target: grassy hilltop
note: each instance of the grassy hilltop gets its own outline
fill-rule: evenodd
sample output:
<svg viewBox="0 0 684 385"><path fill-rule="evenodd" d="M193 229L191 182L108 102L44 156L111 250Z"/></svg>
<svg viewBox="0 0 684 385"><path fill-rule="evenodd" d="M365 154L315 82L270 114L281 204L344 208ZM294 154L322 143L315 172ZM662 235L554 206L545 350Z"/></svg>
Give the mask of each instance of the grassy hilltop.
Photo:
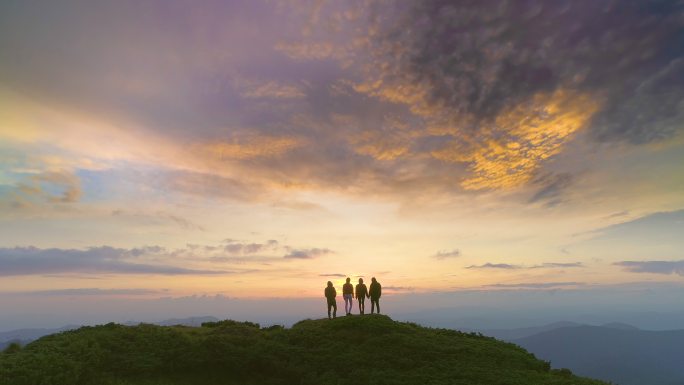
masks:
<svg viewBox="0 0 684 385"><path fill-rule="evenodd" d="M395 322L385 315L340 317L335 320L304 320L287 329L277 326L266 328L247 322L224 321L205 324L201 327L139 325L129 326L110 324L80 329L44 337L19 350L9 349L0 355L0 385L50 384L86 385L109 384L113 385L194 384L308 384L313 385L342 384L490 384L599 385L603 382L576 377L567 371L550 370L548 363L541 361L517 346L486 337L449 330L424 328L414 324Z"/></svg>

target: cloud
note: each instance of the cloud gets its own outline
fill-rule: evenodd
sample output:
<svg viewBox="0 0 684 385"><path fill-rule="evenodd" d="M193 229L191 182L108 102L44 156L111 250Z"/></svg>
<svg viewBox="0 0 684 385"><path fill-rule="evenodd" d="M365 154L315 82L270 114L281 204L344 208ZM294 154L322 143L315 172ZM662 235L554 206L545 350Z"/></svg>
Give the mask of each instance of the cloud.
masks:
<svg viewBox="0 0 684 385"><path fill-rule="evenodd" d="M70 289L43 290L20 292L12 292L12 294L32 295L43 296L110 296L108 295L117 296L128 296L147 295L165 293L166 290L145 289L141 288L123 289L111 289L89 288L74 288Z"/></svg>
<svg viewBox="0 0 684 385"><path fill-rule="evenodd" d="M307 211L325 211L324 207L318 204L310 202L295 200L289 200L287 201L277 201L272 203L272 207L281 208L292 210Z"/></svg>
<svg viewBox="0 0 684 385"><path fill-rule="evenodd" d="M111 216L132 220L138 223L147 223L151 224L168 223L173 224L185 230L207 231L204 227L180 216L162 211L151 212L137 211L132 211L120 209L116 209L111 212Z"/></svg>
<svg viewBox="0 0 684 385"><path fill-rule="evenodd" d="M299 259L314 259L334 252L327 248L298 248L272 239L261 242L247 242L229 238L225 240L218 246L189 244L186 249L174 249L170 254L177 258L190 261L243 265L255 264L264 265L280 264Z"/></svg>
<svg viewBox="0 0 684 385"><path fill-rule="evenodd" d="M544 263L540 265L536 265L529 268L576 268L585 267L583 263L579 262L573 262L569 263Z"/></svg>
<svg viewBox="0 0 684 385"><path fill-rule="evenodd" d="M506 188L529 183L548 160L561 152L580 130L588 130L592 138L599 141L625 140L634 143L642 143L669 137L682 127L678 122L684 114L681 101L684 97L684 49L679 42L678 2L672 0L649 5L634 1L619 5L602 1L567 4L538 1L523 4L491 1L463 3L444 0L433 0L408 4L397 1L375 9L372 37L366 40L366 47L374 56L367 66L368 79L360 83L355 90L388 102L406 105L414 115L422 117L427 123L423 135L445 135L450 138L444 147L431 152L433 156L447 162L468 164L471 174L461 182L465 189Z"/></svg>
<svg viewBox="0 0 684 385"><path fill-rule="evenodd" d="M461 256L461 253L459 249L454 249L450 251L440 251L433 255L432 257L436 259L441 260L451 258L456 258Z"/></svg>
<svg viewBox="0 0 684 385"><path fill-rule="evenodd" d="M541 289L549 288L566 287L572 287L583 286L587 283L577 282L544 282L542 283L526 283L504 284L496 284L486 285L486 287L503 288L518 288Z"/></svg>
<svg viewBox="0 0 684 385"><path fill-rule="evenodd" d="M387 291L400 293L401 292L414 292L415 288L414 287L396 286L383 286L383 289Z"/></svg>
<svg viewBox="0 0 684 385"><path fill-rule="evenodd" d="M259 199L263 195L264 187L240 180L210 173L174 170L161 173L157 177L156 183L159 187L192 195L197 195L205 197L222 198L228 198L240 201L254 201Z"/></svg>
<svg viewBox="0 0 684 385"><path fill-rule="evenodd" d="M533 182L533 184L543 186L533 194L528 203L545 202L545 206L554 206L561 202L561 194L569 187L570 187L573 181L573 175L566 173L562 174L548 175L537 177Z"/></svg>
<svg viewBox="0 0 684 385"><path fill-rule="evenodd" d="M684 276L684 260L680 260L678 261L623 261L614 263L614 265L623 267L627 271L635 273L643 273L666 274L666 275L673 274Z"/></svg>
<svg viewBox="0 0 684 385"><path fill-rule="evenodd" d="M668 258L671 253L668 249L675 250L684 246L684 240L680 234L684 234L684 210L675 210L677 211L659 212L653 213L620 223L614 224L585 233L577 234L587 236L589 239L578 241L582 244L588 245L603 244L611 244L618 240L623 245L629 245L633 252L644 253L658 253L657 258ZM664 245L669 247L665 249L659 247ZM660 245L656 249L652 245Z"/></svg>
<svg viewBox="0 0 684 385"><path fill-rule="evenodd" d="M581 94L602 94L600 106L591 122L591 131L603 138L624 138L637 142L656 138L667 130L661 124L682 112L678 102L684 94L682 89L684 48L678 43L680 26L678 1L672 1L644 4L635 0L619 5L604 1L564 4L539 1L522 4L491 1L471 3L456 3L446 0L432 0L401 7L398 1L396 11L379 16L375 26L379 29L377 41L372 43L389 69L379 80L390 87L399 82L405 82L419 92L418 109L436 110L469 119L476 127L511 108L532 102L539 94L551 94L563 89L575 89ZM652 108L656 102L663 103L659 108ZM646 55L639 47L649 47ZM505 134L505 127L499 127L500 133Z"/></svg>
<svg viewBox="0 0 684 385"><path fill-rule="evenodd" d="M140 263L136 261L142 256L152 254L163 255L165 250L157 246L127 249L104 246L85 249L60 249L56 248L44 249L32 247L0 248L0 263L3 267L0 271L0 276L13 276L70 273L113 274L142 274L165 275L219 275L236 274L234 271L195 269L163 264Z"/></svg>
<svg viewBox="0 0 684 385"><path fill-rule="evenodd" d="M594 231L598 236L607 237L622 237L627 238L643 234L648 234L655 230L659 231L668 230L681 234L679 231L684 229L684 210L679 210L663 212L657 212L649 214L630 220L620 223L608 226ZM623 215L621 212L619 216L614 215L611 217L618 217Z"/></svg>
<svg viewBox="0 0 684 385"><path fill-rule="evenodd" d="M0 25L0 52L15 52L15 58L0 65L0 77L14 93L0 96L21 106L21 128L1 129L0 136L50 157L57 153L72 164L120 167L127 162L154 166L156 176L136 182L162 190L249 202L290 201L289 191L333 190L363 196L369 193L410 201L412 197L527 186L537 189L530 201L556 204L571 179L563 170L556 179L540 181L550 165L582 131L593 141L643 143L671 137L681 130L684 71L676 0L650 3L629 0L620 6L603 0L565 4L544 1L516 2L391 1L347 4L329 2L310 7L276 6L257 0L203 4L170 2L151 12L149 5L129 2L48 5L39 9L26 4L0 7L7 20ZM48 199L75 203L81 195L77 183L45 180L33 184L62 184ZM52 124L24 122L23 115ZM28 182L25 191L39 191ZM174 54L171 60L158 52Z"/></svg>
<svg viewBox="0 0 684 385"><path fill-rule="evenodd" d="M466 269L507 269L511 270L518 269L538 269L547 268L551 269L560 268L579 268L584 267L583 263L579 262L572 262L570 263L543 263L541 264L528 266L502 263L487 263L480 265L475 265L467 266Z"/></svg>
<svg viewBox="0 0 684 385"><path fill-rule="evenodd" d="M228 244L223 247L223 250L231 254L253 254L266 251L273 250L277 250L279 246L278 241L274 240L269 240L265 243L242 243L232 240L225 240Z"/></svg>
<svg viewBox="0 0 684 385"><path fill-rule="evenodd" d="M630 215L630 211L628 210L624 210L622 211L616 212L609 215L604 218L606 219L611 219L625 217Z"/></svg>
<svg viewBox="0 0 684 385"><path fill-rule="evenodd" d="M340 52L333 44L324 42L325 43L280 43L275 46L275 49L293 59L298 60L322 60L332 58L339 58L344 55L344 52Z"/></svg>
<svg viewBox="0 0 684 385"><path fill-rule="evenodd" d="M79 178L72 173L64 172L46 172L30 177L32 184L28 186L24 185L20 186L29 190L37 190L48 196L50 201L55 202L71 203L78 201L82 193L80 187L80 183ZM45 188L44 183L52 186L61 187L63 191L59 194L51 196L49 192L49 186Z"/></svg>
<svg viewBox="0 0 684 385"><path fill-rule="evenodd" d="M326 255L333 253L332 250L325 248L313 248L309 249L293 249L287 254L282 257L288 259L314 259Z"/></svg>
<svg viewBox="0 0 684 385"><path fill-rule="evenodd" d="M320 277L328 277L343 278L347 276L345 274L335 273L331 273L329 274L319 274Z"/></svg>
<svg viewBox="0 0 684 385"><path fill-rule="evenodd" d="M293 85L280 83L272 81L260 84L251 84L250 87L243 91L242 95L247 98L264 98L287 99L293 99L304 98L306 95L300 87Z"/></svg>
<svg viewBox="0 0 684 385"><path fill-rule="evenodd" d="M16 209L41 208L47 203L59 204L64 203L71 204L79 201L83 193L80 178L72 172L67 170L53 171L44 171L26 170L30 173L23 173L16 185L5 188L5 192L0 190L0 198L9 202L11 207Z"/></svg>
<svg viewBox="0 0 684 385"><path fill-rule="evenodd" d="M278 157L304 144L303 140L292 137L265 135L258 135L253 134L249 135L236 136L232 140L220 142L214 141L208 143L195 146L194 151L200 155L209 156L217 160L245 160L257 158L272 157Z"/></svg>
<svg viewBox="0 0 684 385"><path fill-rule="evenodd" d="M516 265L501 263L486 263L482 265L472 265L465 268L467 269L520 269L523 267L520 265Z"/></svg>

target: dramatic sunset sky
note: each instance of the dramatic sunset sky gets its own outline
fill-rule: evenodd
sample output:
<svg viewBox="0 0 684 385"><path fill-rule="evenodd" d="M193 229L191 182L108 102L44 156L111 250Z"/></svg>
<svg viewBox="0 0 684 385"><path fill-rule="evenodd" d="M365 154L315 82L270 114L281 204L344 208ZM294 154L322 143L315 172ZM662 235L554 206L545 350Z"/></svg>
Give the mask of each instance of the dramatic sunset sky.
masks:
<svg viewBox="0 0 684 385"><path fill-rule="evenodd" d="M112 304L151 303L161 298L230 298L258 302L264 298L319 298L328 279L340 286L345 276L379 277L388 296L429 299L465 293L583 293L588 298L606 293L684 292L684 12L679 1L242 1L3 1L0 5L0 303L0 328L14 326L25 316L50 313L50 303ZM667 306L684 306L684 296L677 294Z"/></svg>

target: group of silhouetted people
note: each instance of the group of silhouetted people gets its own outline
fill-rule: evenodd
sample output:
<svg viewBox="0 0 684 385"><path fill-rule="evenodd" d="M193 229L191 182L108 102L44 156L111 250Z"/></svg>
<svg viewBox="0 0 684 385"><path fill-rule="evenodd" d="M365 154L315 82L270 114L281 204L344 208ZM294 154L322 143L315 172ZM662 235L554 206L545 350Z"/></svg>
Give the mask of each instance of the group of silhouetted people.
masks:
<svg viewBox="0 0 684 385"><path fill-rule="evenodd" d="M381 286L374 276L368 289L363 282L363 278L359 278L358 283L355 288L350 282L351 278L346 278L346 282L343 286L343 296L345 303L345 314L350 317L353 306L353 298L358 299L359 312L362 316L365 312L365 299L370 297L371 303L371 313L372 315L377 307L377 313L380 314L379 300L381 296ZM337 307L336 298L337 292L331 281L328 281L324 292L327 302L328 319L336 318Z"/></svg>

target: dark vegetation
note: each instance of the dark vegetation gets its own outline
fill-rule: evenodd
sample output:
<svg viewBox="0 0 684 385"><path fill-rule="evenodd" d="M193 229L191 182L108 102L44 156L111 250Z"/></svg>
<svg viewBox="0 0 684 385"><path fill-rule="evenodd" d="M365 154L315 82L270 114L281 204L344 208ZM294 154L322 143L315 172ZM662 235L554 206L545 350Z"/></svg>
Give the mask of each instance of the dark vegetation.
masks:
<svg viewBox="0 0 684 385"><path fill-rule="evenodd" d="M200 327L143 325L127 326L112 323L102 326L86 327L44 337L21 348L14 345L0 355L0 385L51 384L125 385L188 384L365 384L535 384L600 385L598 381L576 377L569 370L551 370L548 362L541 361L517 346L477 334L467 334L452 330L423 328L414 324L394 322L388 316L368 315L325 320L304 320L287 329L277 326L262 328L254 323L229 321L209 322Z"/></svg>

